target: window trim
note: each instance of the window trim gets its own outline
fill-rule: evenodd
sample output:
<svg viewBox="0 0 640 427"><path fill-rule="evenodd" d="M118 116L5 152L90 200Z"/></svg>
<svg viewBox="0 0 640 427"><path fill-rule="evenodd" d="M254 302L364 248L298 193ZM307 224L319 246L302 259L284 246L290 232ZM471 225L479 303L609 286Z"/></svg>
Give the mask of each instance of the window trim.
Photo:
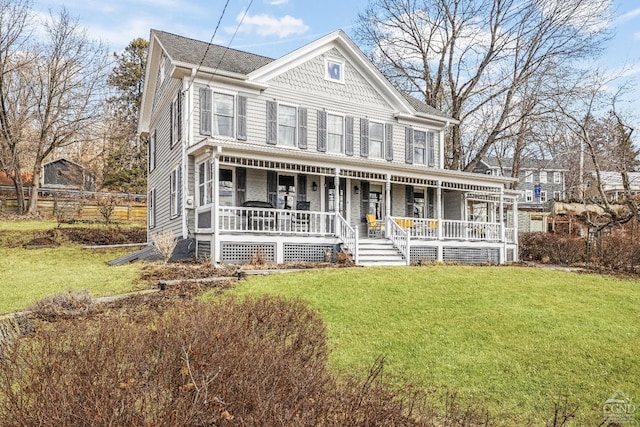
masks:
<svg viewBox="0 0 640 427"><path fill-rule="evenodd" d="M239 94L236 92L219 88L205 87L200 88L208 91L211 98L211 109L209 113L210 123L210 133L203 133L201 124L198 131L200 135L216 137L220 138L237 139L238 114L237 110ZM215 125L216 121L214 119L216 116L216 95L218 94L232 97L233 101L232 112L232 128L229 136L217 133L217 128ZM199 95L198 104L199 111L202 111L202 100ZM227 115L222 117L228 117Z"/></svg>
<svg viewBox="0 0 640 427"><path fill-rule="evenodd" d="M155 198L156 192L155 188L151 188L148 192L147 208L147 223L149 229L154 229L156 226L156 213Z"/></svg>
<svg viewBox="0 0 640 427"><path fill-rule="evenodd" d="M171 111L171 115L170 144L170 148L173 148L177 145L182 141L182 104L181 99L182 95L180 90L176 97L172 100L170 109Z"/></svg>
<svg viewBox="0 0 640 427"><path fill-rule="evenodd" d="M207 187L210 187L212 191L214 182L213 175L213 164L210 158L206 158L196 163L196 167L195 171L196 175L196 201L197 199L196 208L210 207L213 203L213 198L211 193L211 198L207 203ZM201 183L201 174L200 170L202 165L204 165L204 179ZM202 197L204 197L204 203L201 203Z"/></svg>
<svg viewBox="0 0 640 427"><path fill-rule="evenodd" d="M330 111L326 111L326 152L333 154L345 154L346 126L345 120L346 114ZM330 147L329 140L330 130L329 123L329 117L331 116L340 117L342 121L341 146L339 151L333 151L328 148Z"/></svg>
<svg viewBox="0 0 640 427"><path fill-rule="evenodd" d="M428 155L427 151L428 141L428 135L429 131L425 129L421 128L413 128L413 163L418 165L422 165L426 166L428 161ZM416 154L416 149L418 146L416 138L416 132L424 133L425 136L423 150L423 157L418 162Z"/></svg>
<svg viewBox="0 0 640 427"><path fill-rule="evenodd" d="M546 203L548 200L547 195L547 191L545 190L541 190L540 195L540 203Z"/></svg>
<svg viewBox="0 0 640 427"><path fill-rule="evenodd" d="M368 150L368 158L376 159L385 160L385 133L386 135L385 128L385 122L370 119L368 125L369 125L368 142L369 145ZM380 141L381 145L380 150L380 156L373 156L371 148L372 146L371 142L373 141L371 129L373 124L381 126L381 130L382 138Z"/></svg>
<svg viewBox="0 0 640 427"><path fill-rule="evenodd" d="M533 202L533 191L531 190L525 190L525 202Z"/></svg>
<svg viewBox="0 0 640 427"><path fill-rule="evenodd" d="M345 84L344 73L345 75L345 61L341 59L327 56L325 59L324 70L325 76L325 80L336 83ZM336 78L330 74L329 70L330 66L338 66L340 71L339 77Z"/></svg>
<svg viewBox="0 0 640 427"><path fill-rule="evenodd" d="M525 182L528 183L533 183L533 171L531 170L525 170L524 172L525 178Z"/></svg>
<svg viewBox="0 0 640 427"><path fill-rule="evenodd" d="M170 189L169 193L170 205L170 219L173 219L181 215L180 208L180 202L179 198L181 192L179 187L181 183L180 174L181 176L181 167L180 165L171 170L169 175L170 179Z"/></svg>
<svg viewBox="0 0 640 427"><path fill-rule="evenodd" d="M556 184L560 184L562 180L561 172L559 171L554 171L553 174L553 183Z"/></svg>
<svg viewBox="0 0 640 427"><path fill-rule="evenodd" d="M155 128L150 134L149 141L149 150L148 154L149 158L149 172L153 171L156 167L156 159L157 133Z"/></svg>
<svg viewBox="0 0 640 427"><path fill-rule="evenodd" d="M281 147L290 148L298 148L299 138L298 131L299 133L299 118L298 116L299 106L294 104L287 103L283 103L277 102L276 121L276 126L277 130L276 141L276 145ZM281 107L288 107L294 109L294 115L293 136L294 140L292 145L282 143L280 136L280 130L281 124L280 117Z"/></svg>
<svg viewBox="0 0 640 427"><path fill-rule="evenodd" d="M544 184L546 184L548 181L548 175L547 171L541 170L539 172L539 183ZM544 175L544 180L543 178Z"/></svg>

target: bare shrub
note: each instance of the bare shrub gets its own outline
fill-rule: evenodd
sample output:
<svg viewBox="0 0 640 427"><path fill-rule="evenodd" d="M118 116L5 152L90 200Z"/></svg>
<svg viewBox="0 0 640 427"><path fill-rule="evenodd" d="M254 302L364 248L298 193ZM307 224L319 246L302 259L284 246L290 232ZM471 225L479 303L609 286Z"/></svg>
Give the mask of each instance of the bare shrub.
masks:
<svg viewBox="0 0 640 427"><path fill-rule="evenodd" d="M32 304L28 309L35 316L41 319L50 321L55 320L60 318L67 319L83 315L91 314L95 312L96 308L95 302L87 290L75 291L70 290L57 294L53 296L47 297Z"/></svg>
<svg viewBox="0 0 640 427"><path fill-rule="evenodd" d="M163 257L165 263L168 262L177 244L177 240L174 236L172 232L167 230L163 230L153 235L152 236L152 241L154 245Z"/></svg>
<svg viewBox="0 0 640 427"><path fill-rule="evenodd" d="M261 247L257 247L256 251L249 261L249 264L253 266L263 266L267 263L266 261L264 249Z"/></svg>
<svg viewBox="0 0 640 427"><path fill-rule="evenodd" d="M524 260L540 262L548 262L556 264L565 264L569 265L584 262L586 242L584 238L576 238L563 236L550 233L532 232L530 233L520 233L519 238L519 244L520 258Z"/></svg>
<svg viewBox="0 0 640 427"><path fill-rule="evenodd" d="M607 269L624 272L635 273L640 266L640 241L632 236L621 231L617 231L609 235L603 236L598 239L596 243L596 249L592 255L594 262L599 266Z"/></svg>
<svg viewBox="0 0 640 427"><path fill-rule="evenodd" d="M343 250L336 252L336 263L347 266L352 265L354 265L351 255L348 251L344 250Z"/></svg>
<svg viewBox="0 0 640 427"><path fill-rule="evenodd" d="M103 218L105 222L108 226L111 222L111 218L114 212L117 205L117 200L116 196L106 196L100 197L97 201L98 211Z"/></svg>
<svg viewBox="0 0 640 427"><path fill-rule="evenodd" d="M470 426L487 425L473 409L449 406L446 414L437 414L426 406L425 395L418 393L408 394L388 386L382 379L383 359L376 360L365 382L348 379L335 380L327 371L327 347L324 327L318 316L301 302L264 297L251 300L226 299L216 305L189 301L162 314L146 311L74 323L60 322L41 328L33 339L15 341L0 361L0 417L6 425L78 425L79 420L92 425L159 425L184 426L201 425L292 426L399 425L406 426L451 425Z"/></svg>

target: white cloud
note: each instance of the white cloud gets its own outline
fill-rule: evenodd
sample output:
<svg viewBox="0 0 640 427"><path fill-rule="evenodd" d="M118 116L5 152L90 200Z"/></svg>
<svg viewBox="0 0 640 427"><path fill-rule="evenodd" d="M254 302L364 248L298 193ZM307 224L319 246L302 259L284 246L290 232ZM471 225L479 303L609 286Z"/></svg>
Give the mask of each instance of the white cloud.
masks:
<svg viewBox="0 0 640 427"><path fill-rule="evenodd" d="M634 39L639 40L640 40L640 32L636 32L635 34L634 32Z"/></svg>
<svg viewBox="0 0 640 427"><path fill-rule="evenodd" d="M640 16L640 8L638 8L630 11L624 14L621 15L616 19L620 22L624 22L632 19L638 16Z"/></svg>
<svg viewBox="0 0 640 427"><path fill-rule="evenodd" d="M310 28L304 23L302 19L297 18L287 15L280 17L276 17L266 14L252 15L248 14L242 19L243 13L239 13L236 19L237 23L242 21L238 32L250 34L254 33L260 36L275 36L282 38L292 35L298 35L306 33ZM235 27L227 27L226 31L233 34Z"/></svg>
<svg viewBox="0 0 640 427"><path fill-rule="evenodd" d="M272 0L267 2L269 3L267 4L274 6L276 6L286 4L290 1L288 0Z"/></svg>

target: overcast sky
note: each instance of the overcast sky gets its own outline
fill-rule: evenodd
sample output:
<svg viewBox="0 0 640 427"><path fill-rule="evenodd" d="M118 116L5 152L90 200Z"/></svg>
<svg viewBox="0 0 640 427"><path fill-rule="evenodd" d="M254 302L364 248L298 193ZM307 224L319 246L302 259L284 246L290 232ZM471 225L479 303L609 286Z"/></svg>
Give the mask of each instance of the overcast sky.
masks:
<svg viewBox="0 0 640 427"><path fill-rule="evenodd" d="M351 29L359 14L367 6L368 0L229 0L228 4L216 33L214 42L247 51L276 58L339 28L351 35ZM148 39L151 28L167 31L205 41L211 40L227 0L194 1L162 0L67 0L43 1L35 0L35 6L41 13L54 12L64 5L88 30L91 37L106 42L112 51L120 51L132 40L138 37ZM615 74L623 70L625 77L611 85L638 81L638 87L626 96L626 100L634 102L625 104L640 115L640 0L613 0L616 17L612 29L614 37L609 43L601 64ZM640 134L640 117L636 117L635 124Z"/></svg>

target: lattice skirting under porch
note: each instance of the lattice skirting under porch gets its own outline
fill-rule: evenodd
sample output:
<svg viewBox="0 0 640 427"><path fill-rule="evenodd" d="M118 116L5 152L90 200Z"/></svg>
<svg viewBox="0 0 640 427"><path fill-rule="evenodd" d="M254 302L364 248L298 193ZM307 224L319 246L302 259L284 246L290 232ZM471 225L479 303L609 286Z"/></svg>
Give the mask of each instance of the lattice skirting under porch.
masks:
<svg viewBox="0 0 640 427"><path fill-rule="evenodd" d="M424 247L416 246L414 247L410 247L410 258L412 262L437 261L437 247Z"/></svg>
<svg viewBox="0 0 640 427"><path fill-rule="evenodd" d="M325 251L329 251L329 253L332 261L336 250L335 245L325 244L284 244L284 262L323 262L325 259Z"/></svg>
<svg viewBox="0 0 640 427"><path fill-rule="evenodd" d="M447 262L465 264L499 264L500 260L500 249L496 248L471 248L449 247L443 247L443 261Z"/></svg>
<svg viewBox="0 0 640 427"><path fill-rule="evenodd" d="M221 242L221 253L220 259L222 263L239 264L249 263L254 258L259 258L265 262L274 263L276 259L276 245L273 243L249 243Z"/></svg>

